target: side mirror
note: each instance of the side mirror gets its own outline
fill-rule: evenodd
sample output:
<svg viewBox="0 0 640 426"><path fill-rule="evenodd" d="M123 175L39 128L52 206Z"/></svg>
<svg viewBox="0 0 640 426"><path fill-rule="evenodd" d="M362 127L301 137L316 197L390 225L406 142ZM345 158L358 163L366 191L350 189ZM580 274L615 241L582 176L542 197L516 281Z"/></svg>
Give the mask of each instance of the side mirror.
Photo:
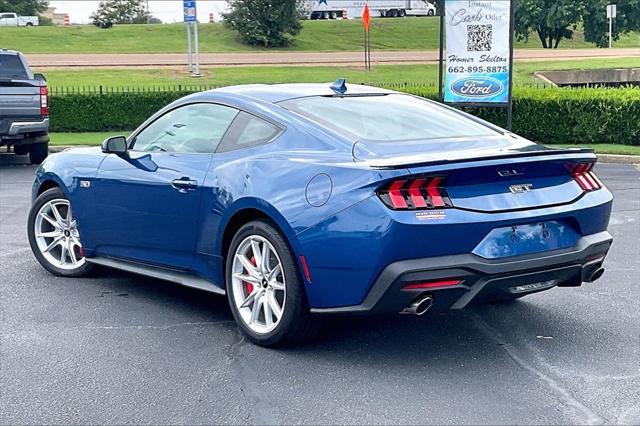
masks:
<svg viewBox="0 0 640 426"><path fill-rule="evenodd" d="M40 73L34 73L34 79L40 81L46 82L47 80L44 74Z"/></svg>
<svg viewBox="0 0 640 426"><path fill-rule="evenodd" d="M102 152L107 154L111 153L123 156L127 155L127 141L125 136L116 136L110 137L106 139L102 142Z"/></svg>

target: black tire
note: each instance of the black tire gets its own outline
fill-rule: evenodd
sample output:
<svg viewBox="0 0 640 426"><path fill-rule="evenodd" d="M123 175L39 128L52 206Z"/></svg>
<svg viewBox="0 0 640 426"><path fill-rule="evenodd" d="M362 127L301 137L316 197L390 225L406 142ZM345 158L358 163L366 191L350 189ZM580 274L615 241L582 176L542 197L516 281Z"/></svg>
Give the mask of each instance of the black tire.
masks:
<svg viewBox="0 0 640 426"><path fill-rule="evenodd" d="M336 12L335 11L331 11L333 12L330 12L330 19L334 20L337 19L337 15L338 16Z"/></svg>
<svg viewBox="0 0 640 426"><path fill-rule="evenodd" d="M29 154L29 146L27 145L14 145L14 153L17 155L25 155Z"/></svg>
<svg viewBox="0 0 640 426"><path fill-rule="evenodd" d="M90 274L94 267L93 264L86 262L81 266L75 269L68 270L57 267L49 262L41 253L36 241L35 232L35 223L37 214L43 205L48 202L55 199L62 199L69 200L61 189L56 187L48 190L38 196L31 207L27 222L28 238L31 249L38 262L48 271L54 275L64 277L81 277Z"/></svg>
<svg viewBox="0 0 640 426"><path fill-rule="evenodd" d="M302 276L298 268L294 254L285 238L271 222L264 220L256 220L243 225L234 236L230 245L226 260L226 277L228 301L237 324L248 339L254 343L262 346L271 347L291 346L303 343L310 340L318 334L320 324L317 318L310 314L310 309L307 299ZM232 264L237 248L243 240L252 235L258 235L268 240L276 251L281 263L286 283L285 303L281 319L274 330L266 334L259 334L250 329L242 320L234 299L232 280Z"/></svg>
<svg viewBox="0 0 640 426"><path fill-rule="evenodd" d="M406 15L406 10L404 9L400 9L398 13L398 16L401 17L405 17Z"/></svg>
<svg viewBox="0 0 640 426"><path fill-rule="evenodd" d="M29 27L34 25L30 22L29 22L25 24L27 25L25 26Z"/></svg>
<svg viewBox="0 0 640 426"><path fill-rule="evenodd" d="M321 19L325 20L330 18L330 16L328 12L322 12L321 17Z"/></svg>
<svg viewBox="0 0 640 426"><path fill-rule="evenodd" d="M29 156L31 164L40 164L47 158L48 154L48 142L44 142L42 143L34 143L29 146Z"/></svg>
<svg viewBox="0 0 640 426"><path fill-rule="evenodd" d="M428 16L434 16L435 12L433 10L429 10L427 13Z"/></svg>
<svg viewBox="0 0 640 426"><path fill-rule="evenodd" d="M394 17L398 17L398 11L397 9L393 9L389 12L391 12L391 17L396 18Z"/></svg>

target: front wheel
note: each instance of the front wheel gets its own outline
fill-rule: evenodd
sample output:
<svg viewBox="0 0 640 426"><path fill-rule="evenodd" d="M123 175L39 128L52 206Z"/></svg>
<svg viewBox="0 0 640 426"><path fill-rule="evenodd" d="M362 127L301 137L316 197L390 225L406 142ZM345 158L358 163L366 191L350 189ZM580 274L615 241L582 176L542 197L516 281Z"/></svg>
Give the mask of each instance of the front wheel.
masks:
<svg viewBox="0 0 640 426"><path fill-rule="evenodd" d="M58 188L53 188L44 192L36 199L31 208L28 219L28 237L31 249L39 263L52 274L65 277L79 277L88 274L94 266L85 261L76 220L73 215L71 205L65 194Z"/></svg>
<svg viewBox="0 0 640 426"><path fill-rule="evenodd" d="M245 335L253 342L260 345L273 347L299 343L312 337L317 330L317 321L310 314L303 283L293 253L284 237L269 221L257 220L248 223L239 229L231 242L226 263L226 280L229 303L235 319Z"/></svg>

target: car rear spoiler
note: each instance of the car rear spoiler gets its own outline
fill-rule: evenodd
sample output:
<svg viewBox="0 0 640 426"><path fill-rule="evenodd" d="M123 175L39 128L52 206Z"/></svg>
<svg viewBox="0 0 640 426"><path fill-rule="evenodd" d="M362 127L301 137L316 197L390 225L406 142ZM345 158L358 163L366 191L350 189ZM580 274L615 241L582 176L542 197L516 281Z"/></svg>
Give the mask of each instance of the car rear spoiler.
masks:
<svg viewBox="0 0 640 426"><path fill-rule="evenodd" d="M558 149L543 147L542 149L529 151L513 151L509 152L499 151L489 151L484 154L473 153L474 155L463 155L440 158L436 158L432 155L418 155L414 154L404 157L400 157L380 159L362 160L362 162L373 168L382 169L392 169L413 167L420 166L433 166L437 165L478 161L522 158L527 157L534 157L536 158L546 156L550 157L561 156L571 156L572 158L589 159L596 160L597 157L593 149L587 148L570 148Z"/></svg>

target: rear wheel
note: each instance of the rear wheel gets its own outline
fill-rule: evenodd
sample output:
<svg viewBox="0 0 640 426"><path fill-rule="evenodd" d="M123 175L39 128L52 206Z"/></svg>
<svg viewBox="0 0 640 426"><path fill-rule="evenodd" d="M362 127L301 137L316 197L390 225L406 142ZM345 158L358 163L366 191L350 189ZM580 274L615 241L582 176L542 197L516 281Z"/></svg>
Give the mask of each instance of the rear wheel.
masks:
<svg viewBox="0 0 640 426"><path fill-rule="evenodd" d="M29 146L27 145L14 145L14 153L17 155L27 155L29 152Z"/></svg>
<svg viewBox="0 0 640 426"><path fill-rule="evenodd" d="M428 16L434 16L435 12L433 10L429 10L427 13Z"/></svg>
<svg viewBox="0 0 640 426"><path fill-rule="evenodd" d="M230 306L236 321L245 335L254 343L265 346L279 346L299 343L312 337L317 330L317 322L310 314L302 279L297 267L293 253L283 236L272 224L266 221L259 220L248 223L239 229L231 243L227 257L226 270L227 293Z"/></svg>
<svg viewBox="0 0 640 426"><path fill-rule="evenodd" d="M41 143L34 143L29 146L29 158L31 164L41 164L45 160L48 155L48 142L43 142Z"/></svg>
<svg viewBox="0 0 640 426"><path fill-rule="evenodd" d="M337 19L338 16L336 12L335 11L331 11L333 12L330 12L330 19L334 20Z"/></svg>
<svg viewBox="0 0 640 426"><path fill-rule="evenodd" d="M405 9L401 9L400 11L399 9L398 16L401 17L405 17L406 15L406 11Z"/></svg>
<svg viewBox="0 0 640 426"><path fill-rule="evenodd" d="M31 249L39 263L46 269L54 275L68 277L79 277L88 274L94 265L86 262L83 252L76 220L73 215L71 205L65 194L58 188L52 188L41 194L32 205L28 219L28 237Z"/></svg>

